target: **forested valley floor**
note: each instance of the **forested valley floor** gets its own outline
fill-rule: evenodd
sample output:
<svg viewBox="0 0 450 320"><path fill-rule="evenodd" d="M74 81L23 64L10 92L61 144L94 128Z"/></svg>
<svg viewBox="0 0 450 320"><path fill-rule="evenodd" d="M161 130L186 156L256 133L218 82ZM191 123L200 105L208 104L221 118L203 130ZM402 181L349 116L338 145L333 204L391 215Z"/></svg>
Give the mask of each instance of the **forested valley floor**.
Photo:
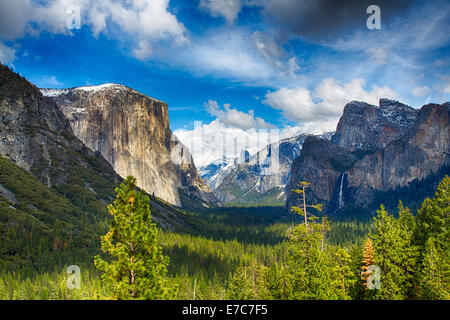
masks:
<svg viewBox="0 0 450 320"><path fill-rule="evenodd" d="M179 299L449 299L449 279L450 275L448 241L450 180L447 176L442 180L433 199L426 199L418 212L412 212L400 203L397 211L388 213L381 204L376 217L361 219L340 219L336 217L325 218L318 213L306 217L289 212L283 207L224 207L183 213L195 228L188 231L179 230L174 232L158 228L156 238L162 249L162 254L169 257L165 285L175 290L170 298ZM116 299L114 285L101 280L101 273L94 265L94 259L101 253L100 238L107 233L112 218L105 215L103 219L79 216L85 220L86 228L76 228L57 219L54 231L49 229L19 207L14 207L2 196L0 259L0 299ZM67 280L72 275L66 271L69 265L78 265L81 271L80 288L69 288ZM379 282L368 279L373 265L377 268ZM59 199L52 199L54 205L67 205Z"/></svg>

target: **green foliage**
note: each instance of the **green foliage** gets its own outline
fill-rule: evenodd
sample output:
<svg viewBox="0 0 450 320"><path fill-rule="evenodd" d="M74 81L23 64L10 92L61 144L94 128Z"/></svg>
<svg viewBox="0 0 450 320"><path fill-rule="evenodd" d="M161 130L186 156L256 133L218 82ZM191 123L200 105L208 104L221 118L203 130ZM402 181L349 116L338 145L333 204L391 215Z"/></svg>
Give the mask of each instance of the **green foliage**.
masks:
<svg viewBox="0 0 450 320"><path fill-rule="evenodd" d="M0 299L79 299L130 298L134 289L136 298L162 298L193 299L195 282L195 299L449 299L449 250L448 246L449 178L443 178L433 198L425 200L416 217L400 203L394 217L382 206L373 222L357 220L329 221L318 213L315 219L307 212L307 228L303 216L289 213L282 207L232 207L200 209L190 212L178 210L152 197L151 201L158 201L158 209L152 209L152 216L163 217L165 209L177 213L191 227L175 232L155 228L152 222L146 197L134 191L128 182L122 185L114 205L109 208L114 214L110 232L103 240L107 254L97 260L97 266L103 267L103 282L98 271L92 267L93 256L99 253L99 234L106 234L111 219L104 217L95 219L81 208L93 199L87 193L85 200L71 200L38 181L8 160L0 159L0 167L5 168L0 177L0 184L14 195L16 201L4 191L0 194ZM361 279L362 266L373 263L381 268L381 290L366 290ZM149 283L143 280L143 291L131 284L128 270L143 266L150 271L157 285L147 290ZM66 285L67 275L64 270L67 264L79 264L82 271L81 289L69 290ZM134 256L141 256L131 262L127 246L117 244L131 235L136 236L139 249ZM373 260L363 262L365 256L363 244L369 235L373 243ZM135 274L146 278L150 275L142 269ZM13 172L14 180L7 176L8 171ZM75 187L76 193L81 195L84 191ZM61 212L60 207L74 212ZM169 288L179 288L177 293Z"/></svg>
<svg viewBox="0 0 450 320"><path fill-rule="evenodd" d="M374 247L375 251L374 260L375 264L381 269L381 287L376 293L376 297L380 299L402 299L407 296L408 289L411 285L409 275L413 266L416 252L411 246L411 230L402 228L402 221L395 218L387 213L383 205L382 204L375 221L375 232L371 237L374 241Z"/></svg>
<svg viewBox="0 0 450 320"><path fill-rule="evenodd" d="M268 268L260 264L255 260L253 259L248 266L241 264L236 270L232 276L227 291L226 299L239 300L261 300L270 298L270 293L267 285L268 281Z"/></svg>
<svg viewBox="0 0 450 320"><path fill-rule="evenodd" d="M418 285L417 296L421 299L444 299L448 300L450 296L450 257L449 244L450 220L449 216L450 208L450 178L446 175L439 185L433 199L426 198L416 217L417 225L414 235L415 244L419 247L419 266L417 269L417 279Z"/></svg>
<svg viewBox="0 0 450 320"><path fill-rule="evenodd" d="M116 189L117 197L113 205L108 206L109 211L113 218L109 232L101 240L102 251L110 257L109 262L97 256L95 260L95 267L104 272L102 278L105 282L113 287L113 295L115 299L167 299L173 297L176 291L169 288L165 278L169 261L167 257L163 256L161 248L158 243L156 226L151 220L149 204L149 198L142 192L136 193L136 179L130 176Z"/></svg>

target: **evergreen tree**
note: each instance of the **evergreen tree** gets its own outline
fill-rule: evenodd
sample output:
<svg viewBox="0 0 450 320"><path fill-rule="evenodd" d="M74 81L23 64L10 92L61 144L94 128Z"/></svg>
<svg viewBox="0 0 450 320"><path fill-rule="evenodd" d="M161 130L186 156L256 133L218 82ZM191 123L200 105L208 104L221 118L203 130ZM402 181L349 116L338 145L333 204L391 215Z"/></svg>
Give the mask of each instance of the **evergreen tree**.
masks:
<svg viewBox="0 0 450 320"><path fill-rule="evenodd" d="M423 249L429 238L433 238L434 245L436 249L444 252L449 250L450 228L450 220L449 216L450 208L450 178L446 175L438 186L435 195L434 199L426 198L416 216L417 226L417 230L415 234L415 238L418 244Z"/></svg>
<svg viewBox="0 0 450 320"><path fill-rule="evenodd" d="M269 299L269 291L267 287L267 267L262 266L253 258L249 266L242 264L238 267L232 276L227 292L227 299L238 300L254 300Z"/></svg>
<svg viewBox="0 0 450 320"><path fill-rule="evenodd" d="M361 262L362 264L361 271L362 269L361 276L362 284L366 290L368 290L367 283L367 281L369 277L372 273L369 269L370 266L374 265L374 250L372 242L370 238L367 238L366 242L364 243Z"/></svg>
<svg viewBox="0 0 450 320"><path fill-rule="evenodd" d="M450 285L449 281L450 277L450 269L448 261L439 253L434 244L433 238L429 238L424 249L424 254L422 264L420 271L420 279L418 296L422 299L431 299L450 300Z"/></svg>
<svg viewBox="0 0 450 320"><path fill-rule="evenodd" d="M291 277L287 270L285 265L276 263L268 269L268 274L267 285L269 290L270 298L276 300L287 300L292 298L292 289L293 291Z"/></svg>
<svg viewBox="0 0 450 320"><path fill-rule="evenodd" d="M291 275L292 287L292 299L334 299L338 298L338 294L332 284L333 267L330 260L331 256L325 245L326 235L328 228L326 218L321 225L315 222L317 217L307 212L308 206L321 212L321 205L306 205L306 189L310 184L307 182L300 182L301 189L294 190L297 194L301 194L303 199L303 203L302 207L292 207L292 211L300 215L304 216L304 222L294 227L289 234L289 246L288 271Z"/></svg>
<svg viewBox="0 0 450 320"><path fill-rule="evenodd" d="M347 300L351 298L351 294L350 289L354 284L355 280L352 273L351 264L351 257L349 253L344 249L340 247L332 247L331 256L329 261L331 262L331 269L332 287L337 295L336 299Z"/></svg>
<svg viewBox="0 0 450 320"><path fill-rule="evenodd" d="M414 236L416 228L416 221L409 209L404 207L401 201L399 201L398 209L399 211L399 217L397 221L399 232L399 236L402 240L403 245L402 249L399 253L402 261L402 270L404 277L404 294L406 299L410 299L414 298L415 292L415 274L417 267L419 255L419 250L418 246L414 244Z"/></svg>
<svg viewBox="0 0 450 320"><path fill-rule="evenodd" d="M406 229L403 223L408 220L404 212L405 218L399 221L387 213L383 205L381 205L378 215L375 219L375 233L370 237L374 239L374 263L380 268L381 276L381 288L375 292L375 298L396 300L408 298L409 291L411 287L410 279L410 275L415 262L415 250L411 246L411 231Z"/></svg>
<svg viewBox="0 0 450 320"><path fill-rule="evenodd" d="M449 282L450 272L450 250L448 242L450 229L449 227L450 221L449 215L450 209L450 178L446 175L437 188L434 199L427 198L423 203L416 217L417 226L414 235L415 244L420 248L419 257L419 266L416 270L416 275L415 279L417 290L417 297L421 299L449 299L450 295L450 286Z"/></svg>
<svg viewBox="0 0 450 320"><path fill-rule="evenodd" d="M99 255L95 259L95 265L99 270L103 271L102 278L105 283L112 286L113 298L118 299L166 299L174 297L175 291L167 287L167 281L165 277L167 270L168 258L164 256L157 240L157 229L151 218L148 198L143 191L136 193L136 179L130 175L116 190L117 197L113 205L108 206L109 211L113 218L110 229L106 235L101 238L101 249L107 254L109 259L102 259Z"/></svg>

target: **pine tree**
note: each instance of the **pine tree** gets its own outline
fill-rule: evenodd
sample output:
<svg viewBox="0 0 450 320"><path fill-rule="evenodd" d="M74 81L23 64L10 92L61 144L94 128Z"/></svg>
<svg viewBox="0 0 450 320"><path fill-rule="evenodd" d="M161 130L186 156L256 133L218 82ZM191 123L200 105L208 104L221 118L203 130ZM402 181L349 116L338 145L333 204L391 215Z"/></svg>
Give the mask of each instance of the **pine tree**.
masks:
<svg viewBox="0 0 450 320"><path fill-rule="evenodd" d="M288 272L290 272L292 281L292 294L291 299L337 299L338 295L332 285L332 281L333 265L330 261L331 257L330 253L325 248L325 243L326 233L328 229L326 220L325 218L322 225L315 222L317 217L307 212L308 206L321 212L321 205L307 205L305 193L310 184L307 182L300 182L301 189L294 190L297 194L301 194L303 199L303 204L302 208L293 206L291 211L304 216L304 222L294 227L289 234L289 245Z"/></svg>
<svg viewBox="0 0 450 320"><path fill-rule="evenodd" d="M351 298L350 293L350 289L353 285L354 280L351 268L351 257L349 253L344 249L338 246L333 248L330 259L331 265L331 269L332 287L333 287L338 299L347 300Z"/></svg>
<svg viewBox="0 0 450 320"><path fill-rule="evenodd" d="M405 299L413 299L415 295L415 273L417 269L419 254L419 247L414 244L414 236L416 229L416 221L409 209L404 207L401 201L399 201L398 209L399 211L399 217L397 221L399 232L399 236L402 240L404 245L400 253L400 259L403 261L402 266L404 278Z"/></svg>
<svg viewBox="0 0 450 320"><path fill-rule="evenodd" d="M450 228L450 178L446 175L437 188L434 198L425 200L420 208L416 217L417 226L414 235L415 244L420 248L418 260L419 268L416 268L416 272L415 281L417 289L417 298L424 299L449 299L450 295L450 284L448 279L450 278L450 250L449 246Z"/></svg>
<svg viewBox="0 0 450 320"><path fill-rule="evenodd" d="M364 243L362 255L362 262L361 260L362 266L361 279L363 282L362 284L366 290L368 289L367 284L367 280L372 273L373 272L368 270L370 266L374 265L374 250L372 242L370 238L367 238L366 242Z"/></svg>
<svg viewBox="0 0 450 320"><path fill-rule="evenodd" d="M109 211L113 218L110 229L106 235L101 238L101 250L107 255L107 259L102 259L99 255L95 259L95 266L103 272L102 277L103 281L112 287L113 298L118 299L166 299L173 298L176 291L168 288L165 276L167 271L168 258L162 255L162 250L157 241L157 227L152 223L148 197L142 192L136 193L136 179L130 175L116 190L117 197L113 205L108 206Z"/></svg>
<svg viewBox="0 0 450 320"><path fill-rule="evenodd" d="M321 204L315 205L310 205L306 204L306 189L309 188L310 184L309 182L303 181L298 184L302 188L300 189L294 189L293 192L302 195L302 207L293 206L291 207L291 211L293 211L297 214L304 216L304 222L306 230L307 232L308 230L308 221L313 221L317 219L317 217L307 212L307 208L310 207L315 209L318 211L322 211L322 207Z"/></svg>
<svg viewBox="0 0 450 320"><path fill-rule="evenodd" d="M450 267L448 261L439 253L434 244L433 238L429 238L424 249L424 254L420 274L419 290L418 295L420 299L431 299L450 300Z"/></svg>
<svg viewBox="0 0 450 320"><path fill-rule="evenodd" d="M254 259L252 259L250 265L247 266L242 263L236 270L232 276L227 292L227 299L238 300L258 300L267 299L270 297L267 285L267 280L268 268L261 265Z"/></svg>
<svg viewBox="0 0 450 320"><path fill-rule="evenodd" d="M375 233L370 237L374 240L373 245L375 250L374 259L375 264L380 268L381 276L381 288L375 292L376 298L394 300L407 299L411 288L410 277L411 271L415 264L415 251L411 247L411 232L407 230L403 224L407 219L398 220L387 213L383 205L381 205L378 211L378 215L375 219Z"/></svg>

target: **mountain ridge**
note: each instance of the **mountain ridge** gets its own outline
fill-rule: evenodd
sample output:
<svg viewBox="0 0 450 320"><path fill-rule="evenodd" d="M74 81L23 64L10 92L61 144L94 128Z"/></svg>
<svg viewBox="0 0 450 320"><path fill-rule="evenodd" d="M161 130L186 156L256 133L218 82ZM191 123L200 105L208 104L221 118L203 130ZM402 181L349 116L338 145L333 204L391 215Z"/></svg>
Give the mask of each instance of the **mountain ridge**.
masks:
<svg viewBox="0 0 450 320"><path fill-rule="evenodd" d="M352 102L346 105L335 134L326 146L324 141L305 141L304 152L293 163L289 188L293 189L299 181L308 181L312 184L307 201L323 203L326 213L333 214L346 207L368 208L380 194L385 194L400 188L407 188L410 183L425 180L443 170L448 173L448 165L450 161L449 142L449 103L440 105L434 104L425 105L419 111L398 102L386 99L380 99L380 108L360 102ZM291 192L287 198L286 204L288 208L299 203L298 196ZM426 191L424 186L422 194L416 197L425 197ZM410 199L403 197L406 205ZM379 112L388 109L395 112ZM372 130L365 130L370 125Z"/></svg>

